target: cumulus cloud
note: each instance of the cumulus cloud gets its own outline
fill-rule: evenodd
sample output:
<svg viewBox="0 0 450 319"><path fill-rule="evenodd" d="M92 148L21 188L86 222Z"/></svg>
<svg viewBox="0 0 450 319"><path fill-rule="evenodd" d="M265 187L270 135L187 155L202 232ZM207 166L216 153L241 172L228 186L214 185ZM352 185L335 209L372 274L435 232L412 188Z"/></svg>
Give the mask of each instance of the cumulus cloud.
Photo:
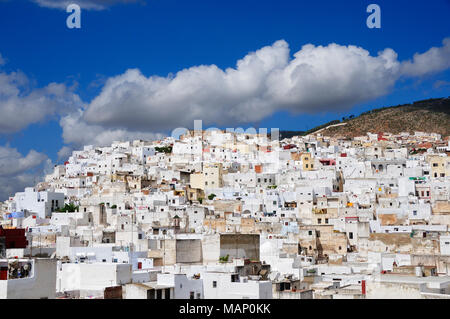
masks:
<svg viewBox="0 0 450 319"><path fill-rule="evenodd" d="M224 71L214 65L208 66L198 66L178 72L175 77L146 77L137 69L129 70L121 75L108 79L100 94L92 101L84 115L84 119L90 123L135 130L149 130L158 131L174 127L181 124L190 126L195 118L210 122L230 123L235 120L244 121L253 121L268 115L272 112L270 103L264 100L266 78L272 70L282 67L288 59L288 51L287 44L283 41L279 41L272 46L264 48L247 56L238 62L237 69L228 69ZM254 107L256 112L247 112Z"/></svg>
<svg viewBox="0 0 450 319"><path fill-rule="evenodd" d="M21 191L26 187L33 185L42 178L44 170L46 171L51 162L45 154L32 150L25 156L19 153L17 149L6 146L0 146L0 200L4 200L11 196L16 192Z"/></svg>
<svg viewBox="0 0 450 319"><path fill-rule="evenodd" d="M91 101L81 118L87 123L108 128L135 131L160 131L180 126L191 127L195 119L202 119L206 124L229 125L257 122L279 110L286 110L295 113L310 113L348 109L359 103L368 101L389 93L398 79L404 77L418 76L447 69L450 61L448 51L450 39L446 39L443 47L433 48L422 54L415 54L413 61L399 62L395 50L386 49L373 56L365 49L353 45L345 46L332 43L327 46L304 45L291 59L288 43L281 40L247 55L236 63L236 67L223 70L214 65L201 65L179 71L175 76L160 77L156 76L145 77L138 69L129 69L125 73L108 79L98 96Z"/></svg>
<svg viewBox="0 0 450 319"><path fill-rule="evenodd" d="M0 72L0 133L11 133L16 132L26 127L30 124L40 122L50 116L57 115L63 115L76 109L81 106L81 101L78 96L72 92L72 89L63 84L51 83L42 88L34 88L31 84L29 78L23 73L19 71L10 73Z"/></svg>
<svg viewBox="0 0 450 319"><path fill-rule="evenodd" d="M165 135L146 131L133 131L122 129L107 129L99 125L91 125L82 120L83 110L79 109L78 111L70 114L61 118L60 124L63 129L63 138L65 143L73 145L75 147L79 148L85 145L107 146L108 145L115 141L121 141L138 139L151 140L161 139ZM69 146L68 149L60 150L61 154L58 153L58 156L69 151Z"/></svg>
<svg viewBox="0 0 450 319"><path fill-rule="evenodd" d="M284 68L277 70L270 74L267 80L267 92L273 106L298 112L336 111L338 109L349 108L360 102L364 102L385 94L392 88L395 82L399 65L396 52L388 48L372 57L367 50L354 46L344 46L333 44L326 46L315 46L310 44L304 46Z"/></svg>
<svg viewBox="0 0 450 319"><path fill-rule="evenodd" d="M414 55L412 60L405 61L402 65L402 74L408 76L421 76L426 75L444 70L450 68L450 37L443 40L443 47L433 47L424 53L421 54L417 53Z"/></svg>
<svg viewBox="0 0 450 319"><path fill-rule="evenodd" d="M58 160L64 160L70 157L72 153L73 150L72 147L68 146L64 146L57 152Z"/></svg>
<svg viewBox="0 0 450 319"><path fill-rule="evenodd" d="M39 6L48 8L61 9L65 10L69 4L75 3L79 5L81 9L92 10L102 10L106 9L111 6L118 4L127 4L141 2L139 3L144 3L144 0L79 0L75 1L71 0L31 0L39 5Z"/></svg>

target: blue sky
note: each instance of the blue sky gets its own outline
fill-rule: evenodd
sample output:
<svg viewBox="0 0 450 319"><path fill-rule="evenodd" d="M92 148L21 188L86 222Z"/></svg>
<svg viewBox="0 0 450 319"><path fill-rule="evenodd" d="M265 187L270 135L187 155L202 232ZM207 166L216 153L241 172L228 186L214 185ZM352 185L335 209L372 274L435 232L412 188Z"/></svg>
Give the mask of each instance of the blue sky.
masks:
<svg viewBox="0 0 450 319"><path fill-rule="evenodd" d="M89 138L79 139L84 130L70 132L62 118L74 113L80 105L93 110L70 122L85 121L97 126L91 136L98 136L102 127L106 130L118 130L127 136L124 131L133 131L133 118L121 113L98 121L109 109L115 110L116 105L90 105L96 97L108 97L102 95L107 80L124 74L131 69L139 69L143 77L158 76L167 79L173 78L181 70L202 65L214 65L223 70L236 67L236 62L250 53L284 39L288 46L290 58L306 44L326 46L333 42L341 46L354 45L368 51L370 56L375 56L388 47L395 51L399 62L411 59L415 53L423 53L433 47L442 47L444 38L450 37L450 0L416 1L388 1L374 0L322 1L250 0L184 1L164 0L127 2L119 0L101 10L89 10L82 7L81 29L67 29L66 24L67 12L48 4L59 2L54 0L0 0L0 53L4 63L0 67L0 72L8 76L6 81L12 81L12 73L20 71L26 82L14 100L14 107L21 107L20 99L46 88L51 82L61 85L58 96L66 102L61 105L51 96L43 102L43 111L34 106L28 106L43 117L37 121L25 120L28 110L22 117L25 122L14 129L0 127L0 146L17 150L24 158L32 150L46 155L52 163L63 161L67 152L58 153L64 145L67 151L81 146ZM407 71L408 76L396 78L376 94L371 87L367 96L344 100L350 102L329 109L318 102L317 107L307 108L293 106L277 108L271 104L266 115L245 117L250 111L227 117L228 122L221 122L221 118L211 116L205 124L228 128L235 115L244 119L240 126L275 127L286 130L305 130L328 121L352 114L358 114L367 109L410 102L416 100L450 95L450 72L445 61L437 69L429 72ZM381 29L368 29L366 8L372 2L381 7ZM159 126L162 118L147 127L141 124L136 132L169 133L175 121L168 121L167 126ZM190 111L181 109L173 117L182 117ZM0 93L0 109L5 102ZM86 3L102 2L94 0L82 0ZM34 103L35 99L30 98L26 103ZM120 117L124 117L124 125L120 124ZM47 104L55 104L49 111ZM140 76L132 74L133 80ZM234 96L229 101L237 101ZM15 118L8 119L10 124Z"/></svg>

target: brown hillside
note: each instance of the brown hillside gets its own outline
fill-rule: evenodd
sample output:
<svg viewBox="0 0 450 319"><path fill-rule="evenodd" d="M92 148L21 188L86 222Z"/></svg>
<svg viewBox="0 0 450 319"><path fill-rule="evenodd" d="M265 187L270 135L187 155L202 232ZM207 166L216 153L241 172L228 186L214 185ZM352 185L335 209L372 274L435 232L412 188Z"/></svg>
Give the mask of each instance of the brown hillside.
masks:
<svg viewBox="0 0 450 319"><path fill-rule="evenodd" d="M364 135L368 132L376 133L381 132L388 132L396 134L402 132L414 133L414 131L431 132L438 133L444 136L450 136L450 98L442 98L415 102L413 104L409 104L383 108L366 112L355 118L345 121L346 125L333 127L320 131L321 134L329 136L335 136L339 135L349 137Z"/></svg>

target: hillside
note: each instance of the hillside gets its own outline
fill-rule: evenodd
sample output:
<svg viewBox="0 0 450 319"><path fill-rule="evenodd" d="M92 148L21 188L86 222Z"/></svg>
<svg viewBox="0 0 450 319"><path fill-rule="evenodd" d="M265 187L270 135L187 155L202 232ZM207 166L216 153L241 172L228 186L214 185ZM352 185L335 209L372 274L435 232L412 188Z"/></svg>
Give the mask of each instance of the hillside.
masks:
<svg viewBox="0 0 450 319"><path fill-rule="evenodd" d="M388 132L393 133L421 131L426 132L433 132L448 136L450 135L450 98L440 98L418 101L413 103L376 109L365 112L358 116L342 121L336 120L308 131L306 134L317 133L319 132L324 135L331 136L339 135L349 137L364 135L368 132L376 133L379 132Z"/></svg>

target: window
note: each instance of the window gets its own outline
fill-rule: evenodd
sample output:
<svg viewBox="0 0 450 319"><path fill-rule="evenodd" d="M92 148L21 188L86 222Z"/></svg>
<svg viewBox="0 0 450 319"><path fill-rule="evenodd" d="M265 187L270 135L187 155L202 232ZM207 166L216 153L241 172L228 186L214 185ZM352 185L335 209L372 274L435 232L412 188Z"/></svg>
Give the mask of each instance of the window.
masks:
<svg viewBox="0 0 450 319"><path fill-rule="evenodd" d="M190 299L195 299L195 292L191 291L190 294Z"/></svg>
<svg viewBox="0 0 450 319"><path fill-rule="evenodd" d="M217 281L213 281L212 284L213 288L217 288Z"/></svg>
<svg viewBox="0 0 450 319"><path fill-rule="evenodd" d="M321 224L321 218L318 218L318 224Z"/></svg>
<svg viewBox="0 0 450 319"><path fill-rule="evenodd" d="M353 239L353 232L349 232L349 239Z"/></svg>

